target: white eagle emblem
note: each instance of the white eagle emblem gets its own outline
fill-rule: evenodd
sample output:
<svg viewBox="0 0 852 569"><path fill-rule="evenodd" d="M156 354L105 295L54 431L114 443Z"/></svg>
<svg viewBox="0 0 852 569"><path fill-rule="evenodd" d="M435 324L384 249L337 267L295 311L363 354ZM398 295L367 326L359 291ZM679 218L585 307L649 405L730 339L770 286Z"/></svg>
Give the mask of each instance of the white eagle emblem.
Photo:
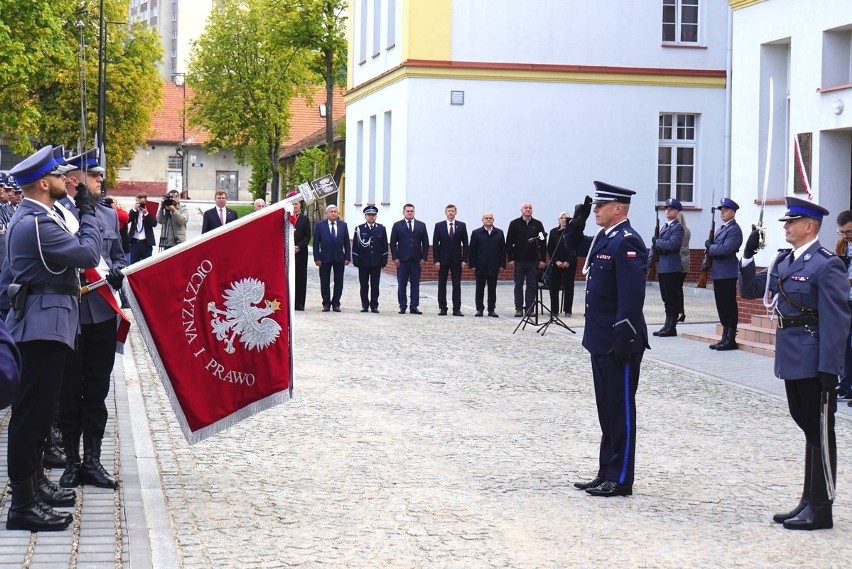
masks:
<svg viewBox="0 0 852 569"><path fill-rule="evenodd" d="M217 339L226 343L225 351L230 354L235 352L233 344L237 336L247 349L261 351L273 343L281 332L281 327L274 319L266 317L281 309L278 299L264 300L265 284L256 278L245 278L239 281L231 283L231 287L223 293L225 309L221 311L212 300L208 305L208 311L213 314L211 325Z"/></svg>

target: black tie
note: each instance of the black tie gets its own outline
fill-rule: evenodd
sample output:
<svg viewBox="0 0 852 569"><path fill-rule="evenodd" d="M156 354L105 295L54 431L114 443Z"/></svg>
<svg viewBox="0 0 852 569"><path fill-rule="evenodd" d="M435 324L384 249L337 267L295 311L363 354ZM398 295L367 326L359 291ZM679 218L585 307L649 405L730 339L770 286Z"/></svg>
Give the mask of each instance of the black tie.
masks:
<svg viewBox="0 0 852 569"><path fill-rule="evenodd" d="M792 265L795 259L795 253L793 252L791 252L789 256L789 264Z"/></svg>
<svg viewBox="0 0 852 569"><path fill-rule="evenodd" d="M450 239L452 239L454 235L454 224L452 223L450 223L449 228L449 235Z"/></svg>
<svg viewBox="0 0 852 569"><path fill-rule="evenodd" d="M331 227L332 238L336 238L336 227L334 222L332 222Z"/></svg>
<svg viewBox="0 0 852 569"><path fill-rule="evenodd" d="M410 220L407 221L408 225L408 228L410 232L413 232L412 223L412 221Z"/></svg>

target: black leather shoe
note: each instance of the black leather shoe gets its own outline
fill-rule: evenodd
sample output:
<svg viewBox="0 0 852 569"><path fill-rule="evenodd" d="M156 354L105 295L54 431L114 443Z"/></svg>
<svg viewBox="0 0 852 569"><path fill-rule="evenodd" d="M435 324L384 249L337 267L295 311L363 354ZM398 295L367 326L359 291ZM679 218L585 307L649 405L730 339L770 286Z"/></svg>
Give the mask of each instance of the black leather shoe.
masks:
<svg viewBox="0 0 852 569"><path fill-rule="evenodd" d="M406 307L401 307L399 311L399 314L405 314L406 312Z"/></svg>
<svg viewBox="0 0 852 569"><path fill-rule="evenodd" d="M475 317L483 317L483 310L477 310L475 314Z"/></svg>
<svg viewBox="0 0 852 569"><path fill-rule="evenodd" d="M464 315L460 310L456 310L451 314L454 316L459 316L463 317Z"/></svg>
<svg viewBox="0 0 852 569"><path fill-rule="evenodd" d="M372 308L371 311L373 313L379 313L379 312L378 308Z"/></svg>
<svg viewBox="0 0 852 569"><path fill-rule="evenodd" d="M784 529L799 530L808 530L829 529L833 527L832 510L831 504L814 507L809 504L798 515L783 522Z"/></svg>
<svg viewBox="0 0 852 569"><path fill-rule="evenodd" d="M489 317L499 318L499 315L494 311L489 311L488 314Z"/></svg>
<svg viewBox="0 0 852 569"><path fill-rule="evenodd" d="M360 311L360 312L364 313L368 312L368 308L367 307L363 307Z"/></svg>
<svg viewBox="0 0 852 569"><path fill-rule="evenodd" d="M596 476L592 481L588 482L574 482L574 486L579 489L584 490L595 487L599 486L604 480Z"/></svg>
<svg viewBox="0 0 852 569"><path fill-rule="evenodd" d="M304 306L295 306L294 310L295 309L297 311L303 311L305 310Z"/></svg>
<svg viewBox="0 0 852 569"><path fill-rule="evenodd" d="M598 486L586 489L587 493L593 496L601 497L628 496L632 495L632 486L623 485L610 481L604 481Z"/></svg>
<svg viewBox="0 0 852 569"><path fill-rule="evenodd" d="M448 312L446 308L441 308L439 312L439 316L443 316L447 315Z"/></svg>
<svg viewBox="0 0 852 569"><path fill-rule="evenodd" d="M412 315L413 314L419 315L423 313L422 312L415 308L410 308L409 311Z"/></svg>

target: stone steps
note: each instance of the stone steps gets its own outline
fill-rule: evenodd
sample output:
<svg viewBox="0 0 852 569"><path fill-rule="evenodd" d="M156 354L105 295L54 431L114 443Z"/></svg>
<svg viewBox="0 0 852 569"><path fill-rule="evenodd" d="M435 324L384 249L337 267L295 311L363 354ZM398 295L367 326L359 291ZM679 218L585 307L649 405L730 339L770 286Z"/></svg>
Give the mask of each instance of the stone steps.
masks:
<svg viewBox="0 0 852 569"><path fill-rule="evenodd" d="M752 315L750 324L739 324L736 340L740 350L774 358L775 350L775 335L776 331L775 322L764 316ZM717 324L715 333L682 332L681 337L710 344L718 342L721 338L722 330L721 324Z"/></svg>

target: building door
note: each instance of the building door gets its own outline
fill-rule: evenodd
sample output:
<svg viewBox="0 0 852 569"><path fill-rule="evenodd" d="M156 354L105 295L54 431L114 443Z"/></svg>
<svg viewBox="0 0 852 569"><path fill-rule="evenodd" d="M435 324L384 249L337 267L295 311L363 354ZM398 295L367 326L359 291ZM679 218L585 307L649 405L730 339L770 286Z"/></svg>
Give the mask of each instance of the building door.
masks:
<svg viewBox="0 0 852 569"><path fill-rule="evenodd" d="M216 171L216 190L223 190L227 192L228 200L237 201L239 196L239 171Z"/></svg>
<svg viewBox="0 0 852 569"><path fill-rule="evenodd" d="M167 173L168 177L167 184L167 191L175 190L180 192L182 187L182 177L180 171L169 170Z"/></svg>

